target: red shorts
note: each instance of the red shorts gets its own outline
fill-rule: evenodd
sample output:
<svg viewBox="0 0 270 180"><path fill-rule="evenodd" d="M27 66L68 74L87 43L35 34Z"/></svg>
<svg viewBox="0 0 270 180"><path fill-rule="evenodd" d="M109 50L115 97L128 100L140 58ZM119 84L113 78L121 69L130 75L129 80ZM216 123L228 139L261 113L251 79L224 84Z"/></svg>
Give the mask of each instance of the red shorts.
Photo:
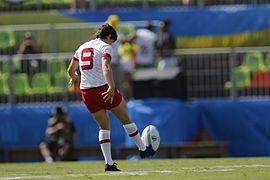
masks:
<svg viewBox="0 0 270 180"><path fill-rule="evenodd" d="M102 86L86 89L82 89L81 92L82 98L86 106L91 113L94 113L100 110L105 109L109 110L117 106L121 103L122 100L122 96L117 88L116 90L115 88L115 92L112 104L110 101L106 102L103 99L102 93L106 92L108 88L108 86L107 84Z"/></svg>

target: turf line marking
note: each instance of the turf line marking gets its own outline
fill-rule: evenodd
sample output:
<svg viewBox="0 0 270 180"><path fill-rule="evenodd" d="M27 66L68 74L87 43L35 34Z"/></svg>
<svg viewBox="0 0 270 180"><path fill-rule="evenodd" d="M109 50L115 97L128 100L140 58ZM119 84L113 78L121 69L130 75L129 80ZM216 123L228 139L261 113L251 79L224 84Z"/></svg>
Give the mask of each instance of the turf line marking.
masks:
<svg viewBox="0 0 270 180"><path fill-rule="evenodd" d="M270 167L270 163L269 165L256 164L252 164L250 165L234 165L220 166L215 166L213 167L220 168L254 168L261 167L265 168Z"/></svg>
<svg viewBox="0 0 270 180"><path fill-rule="evenodd" d="M174 173L178 171L166 170L162 170L160 171L141 171L123 172L110 172L95 174L75 174L57 175L51 176L46 175L42 176L20 176L4 177L0 178L0 180L10 180L27 179L39 178L46 179L57 179L65 177L81 177L86 175L95 176L130 176L147 175L151 173Z"/></svg>
<svg viewBox="0 0 270 180"><path fill-rule="evenodd" d="M75 178L85 176L84 174L68 174L66 175L57 175L51 176L53 175L36 176L20 176L4 177L0 178L0 180L10 180L25 179L41 178L44 179L57 179L65 177L73 177Z"/></svg>
<svg viewBox="0 0 270 180"><path fill-rule="evenodd" d="M204 169L200 170L192 170L192 172L226 172L233 171L236 169Z"/></svg>
<svg viewBox="0 0 270 180"><path fill-rule="evenodd" d="M134 176L143 175L147 175L151 173L175 173L178 171L168 170L157 170L153 171L136 171L128 172L130 171L124 172L110 172L95 174L91 174L94 176Z"/></svg>
<svg viewBox="0 0 270 180"><path fill-rule="evenodd" d="M253 164L249 165L234 165L218 166L214 166L210 167L212 166L206 168L194 167L195 168L191 167L191 168L186 167L180 168L185 171L196 172L221 172L232 171L243 168L269 168L270 166L270 165L255 164L251 165Z"/></svg>
<svg viewBox="0 0 270 180"><path fill-rule="evenodd" d="M4 177L0 178L2 180L10 180L25 179L31 179L35 178L50 179L56 179L56 177L54 176L15 176L11 177Z"/></svg>

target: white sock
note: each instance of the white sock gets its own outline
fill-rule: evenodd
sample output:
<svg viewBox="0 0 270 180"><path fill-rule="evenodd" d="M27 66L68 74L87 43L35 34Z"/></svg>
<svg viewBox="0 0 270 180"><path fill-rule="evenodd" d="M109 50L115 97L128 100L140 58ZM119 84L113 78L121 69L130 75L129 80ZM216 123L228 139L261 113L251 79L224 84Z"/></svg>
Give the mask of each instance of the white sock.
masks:
<svg viewBox="0 0 270 180"><path fill-rule="evenodd" d="M50 163L54 162L53 158L49 157L45 159L45 162Z"/></svg>
<svg viewBox="0 0 270 180"><path fill-rule="evenodd" d="M139 133L135 123L132 123L124 125L123 126L127 134L132 138L134 142L137 146L139 149L139 150L143 151L147 148L146 147L143 143L142 141Z"/></svg>
<svg viewBox="0 0 270 180"><path fill-rule="evenodd" d="M110 130L106 130L100 129L99 134L99 139L100 145L105 161L106 164L112 165L113 163L112 157L111 155L111 151L110 134Z"/></svg>

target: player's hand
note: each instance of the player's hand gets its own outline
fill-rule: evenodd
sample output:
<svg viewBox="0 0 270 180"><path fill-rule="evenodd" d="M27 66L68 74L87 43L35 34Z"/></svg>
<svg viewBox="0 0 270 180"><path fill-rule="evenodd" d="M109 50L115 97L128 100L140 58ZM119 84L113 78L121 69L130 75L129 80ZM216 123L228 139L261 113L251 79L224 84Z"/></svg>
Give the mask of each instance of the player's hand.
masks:
<svg viewBox="0 0 270 180"><path fill-rule="evenodd" d="M70 86L68 87L72 87L74 83L73 79L71 78L69 81L68 85Z"/></svg>
<svg viewBox="0 0 270 180"><path fill-rule="evenodd" d="M110 102L112 104L115 91L115 89L110 87L109 87L106 92L104 92L102 93L103 99L105 102Z"/></svg>
<svg viewBox="0 0 270 180"><path fill-rule="evenodd" d="M79 78L81 77L78 75L73 75L75 76L70 77L69 84L68 82L69 87L72 87L77 80L81 80Z"/></svg>

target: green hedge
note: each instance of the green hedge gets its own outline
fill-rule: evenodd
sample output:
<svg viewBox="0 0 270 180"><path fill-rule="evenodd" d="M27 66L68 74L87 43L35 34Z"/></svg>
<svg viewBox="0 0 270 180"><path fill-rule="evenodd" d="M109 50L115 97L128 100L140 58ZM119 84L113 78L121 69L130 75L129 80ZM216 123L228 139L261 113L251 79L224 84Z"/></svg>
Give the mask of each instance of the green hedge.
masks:
<svg viewBox="0 0 270 180"><path fill-rule="evenodd" d="M20 3L9 3L5 0L0 0L0 9L5 10L32 10L36 9L65 8L69 8L70 6L70 0L26 0ZM167 5L169 6L182 5L182 0L146 0L148 1L142 0L96 0L96 3L97 7L117 7L122 6L120 7L139 6L143 6L144 2L147 2L148 5L153 6L162 6ZM86 8L88 8L91 1L92 0L86 0Z"/></svg>
<svg viewBox="0 0 270 180"><path fill-rule="evenodd" d="M63 7L61 8L68 7L69 7L70 3L70 0L26 0L20 3L9 3L5 0L0 0L0 9L7 10L23 10L36 9L58 8Z"/></svg>

